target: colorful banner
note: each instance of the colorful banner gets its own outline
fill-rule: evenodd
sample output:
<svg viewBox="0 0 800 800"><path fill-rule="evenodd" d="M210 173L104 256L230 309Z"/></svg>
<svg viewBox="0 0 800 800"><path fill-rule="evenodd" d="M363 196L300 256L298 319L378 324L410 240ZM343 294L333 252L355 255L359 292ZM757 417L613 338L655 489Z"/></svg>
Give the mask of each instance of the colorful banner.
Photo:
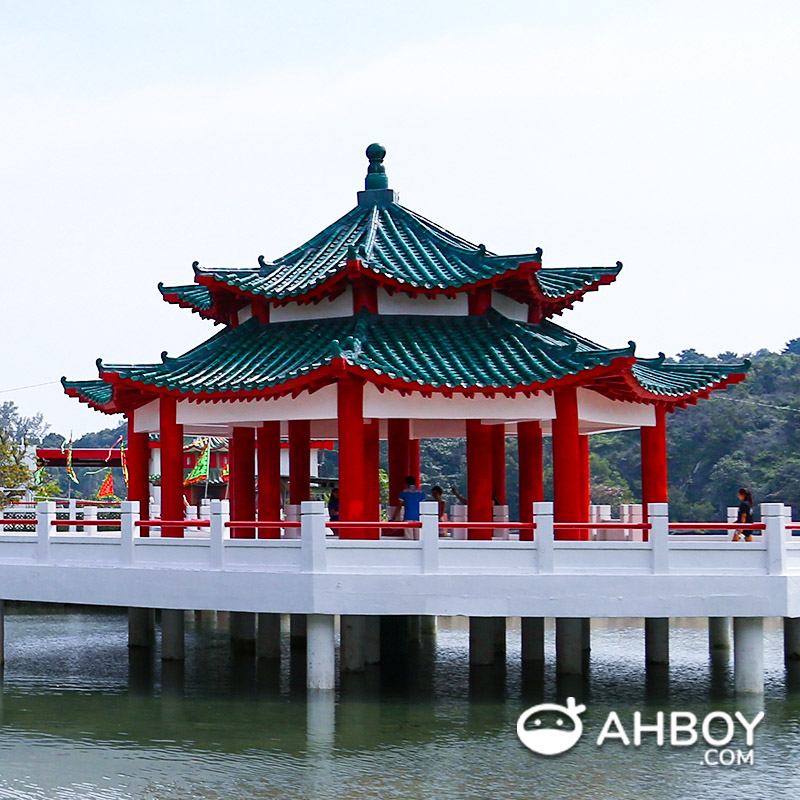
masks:
<svg viewBox="0 0 800 800"><path fill-rule="evenodd" d="M98 499L115 495L114 492L113 476L111 470L109 470L107 475L97 493L97 497Z"/></svg>
<svg viewBox="0 0 800 800"><path fill-rule="evenodd" d="M211 446L210 439L207 439L202 451L189 475L188 475L183 484L187 486L208 481L209 475L210 454Z"/></svg>

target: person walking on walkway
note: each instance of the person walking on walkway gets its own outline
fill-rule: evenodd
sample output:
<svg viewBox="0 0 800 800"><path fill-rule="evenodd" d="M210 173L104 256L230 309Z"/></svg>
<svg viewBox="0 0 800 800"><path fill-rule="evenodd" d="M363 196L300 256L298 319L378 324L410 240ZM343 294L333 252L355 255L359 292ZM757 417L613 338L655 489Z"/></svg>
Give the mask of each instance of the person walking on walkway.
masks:
<svg viewBox="0 0 800 800"><path fill-rule="evenodd" d="M753 521L753 500L751 492L746 488L739 488L738 493L739 504L736 522L750 525ZM734 541L753 541L753 530L737 530L734 536Z"/></svg>
<svg viewBox="0 0 800 800"><path fill-rule="evenodd" d="M406 487L399 495L398 505L395 509L392 517L392 521L397 521L402 508L404 521L419 521L420 517L420 503L425 499L425 493L417 485L416 477L408 476L405 481Z"/></svg>

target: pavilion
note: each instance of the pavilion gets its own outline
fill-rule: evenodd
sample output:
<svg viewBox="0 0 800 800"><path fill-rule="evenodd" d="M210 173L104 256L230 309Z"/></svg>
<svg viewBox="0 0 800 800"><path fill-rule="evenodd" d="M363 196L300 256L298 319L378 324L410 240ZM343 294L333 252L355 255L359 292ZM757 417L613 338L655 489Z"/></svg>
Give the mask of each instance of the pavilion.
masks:
<svg viewBox="0 0 800 800"><path fill-rule="evenodd" d="M159 288L164 299L223 326L221 331L185 354L145 365L97 361L99 380L62 381L66 392L104 413L125 413L128 422L129 498L145 502L148 497L148 436L160 434L162 519L183 520L183 435L231 437L231 513L233 520L278 520L281 512L280 450L282 436L289 440L290 504L309 499L309 460L312 439L338 439L342 521L379 520L379 442L388 439L390 502L394 504L407 474L419 475L419 439L467 436L469 521L491 521L494 497L505 502L505 437L518 437L521 521L531 521L532 503L543 500L542 441L552 435L555 519L564 522L589 521L589 434L636 427L641 430L642 504L667 502L666 415L743 379L749 364L691 365L668 363L663 356L638 358L633 343L612 350L557 325L554 319L593 291L616 280L622 265L578 268L543 268L541 248L523 255L499 255L456 235L403 206L387 182L384 147L372 143L365 186L352 210L288 254L247 267L206 267L194 262L194 284ZM378 529L347 529L340 536L378 537ZM490 529L469 529L470 538L491 538ZM586 530L561 531L561 536L586 537ZM237 528L237 535L255 536L255 531ZM279 535L278 528L259 532L261 536Z"/></svg>

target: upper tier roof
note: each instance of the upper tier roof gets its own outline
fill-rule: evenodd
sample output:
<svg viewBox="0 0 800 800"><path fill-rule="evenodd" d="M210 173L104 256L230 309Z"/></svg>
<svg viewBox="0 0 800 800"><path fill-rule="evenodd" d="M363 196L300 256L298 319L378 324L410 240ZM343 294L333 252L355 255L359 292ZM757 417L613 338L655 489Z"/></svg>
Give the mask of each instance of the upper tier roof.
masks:
<svg viewBox="0 0 800 800"><path fill-rule="evenodd" d="M523 303L538 302L544 317L564 310L589 291L615 279L622 265L571 269L541 269L542 248L520 255L498 255L455 234L399 204L397 194L389 188L382 161L386 151L377 144L367 149L370 162L365 191L358 193L358 205L308 241L271 263L259 256L259 266L208 268L194 264L196 282L210 288L277 303L312 300L340 293L355 276L365 276L388 289L417 294L452 294L489 285ZM210 294L191 294L187 286L162 289L165 299L197 310L201 315L214 317L215 298Z"/></svg>
<svg viewBox="0 0 800 800"><path fill-rule="evenodd" d="M68 392L103 410L112 410L108 403L99 404L101 386L115 385L114 392L171 393L197 399L263 397L316 388L332 381L345 368L378 385L408 391L484 394L537 391L572 382L618 399L683 405L715 389L742 379L748 365L700 366L662 364L660 359L636 360L633 345L618 350L601 347L547 320L539 324L512 321L491 309L485 315L460 317L380 316L363 311L353 317L264 324L255 319L225 330L178 358L163 357L162 363L135 365L97 363L102 382L64 383Z"/></svg>

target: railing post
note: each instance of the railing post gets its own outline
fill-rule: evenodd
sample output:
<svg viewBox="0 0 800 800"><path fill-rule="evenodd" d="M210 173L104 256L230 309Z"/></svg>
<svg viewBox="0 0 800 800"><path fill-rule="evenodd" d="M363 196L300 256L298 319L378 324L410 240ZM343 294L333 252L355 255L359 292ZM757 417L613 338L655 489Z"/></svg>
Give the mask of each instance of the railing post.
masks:
<svg viewBox="0 0 800 800"><path fill-rule="evenodd" d="M50 539L50 535L52 527L51 523L56 519L56 503L52 501L39 501L37 505L37 562L45 564L49 562Z"/></svg>
<svg viewBox="0 0 800 800"><path fill-rule="evenodd" d="M421 523L420 536L422 551L422 573L436 573L439 569L439 510L437 502L421 502L420 507L420 519Z"/></svg>
<svg viewBox="0 0 800 800"><path fill-rule="evenodd" d="M94 506L84 506L82 516L84 520L98 520L98 507ZM78 530L92 534L97 533L98 531L98 526L87 526L85 527L81 526Z"/></svg>
<svg viewBox="0 0 800 800"><path fill-rule="evenodd" d="M300 505L300 515L301 527L300 531L301 545L301 568L303 572L317 573L326 571L326 539L327 531L326 526L325 503L321 501L303 501Z"/></svg>
<svg viewBox="0 0 800 800"><path fill-rule="evenodd" d="M536 544L537 556L537 572L542 573L552 573L554 569L554 549L553 504L549 502L535 502L533 506L533 521L536 526L534 532L534 540Z"/></svg>
<svg viewBox="0 0 800 800"><path fill-rule="evenodd" d="M651 526L649 533L649 538L652 556L652 574L668 574L670 570L669 559L669 511L667 503L650 503L647 508L648 512L648 521Z"/></svg>
<svg viewBox="0 0 800 800"><path fill-rule="evenodd" d="M767 574L785 574L786 568L786 555L785 506L780 503L763 503L760 507L762 521L766 526L764 533L767 551Z"/></svg>
<svg viewBox="0 0 800 800"><path fill-rule="evenodd" d="M224 526L230 519L230 501L213 499L210 504L210 531L209 556L211 569L220 570L224 569L224 540L229 537L229 530Z"/></svg>
<svg viewBox="0 0 800 800"><path fill-rule="evenodd" d="M121 556L121 562L123 566L132 566L134 559L134 538L136 534L136 528L135 523L140 519L140 505L139 501L123 501L120 505Z"/></svg>

